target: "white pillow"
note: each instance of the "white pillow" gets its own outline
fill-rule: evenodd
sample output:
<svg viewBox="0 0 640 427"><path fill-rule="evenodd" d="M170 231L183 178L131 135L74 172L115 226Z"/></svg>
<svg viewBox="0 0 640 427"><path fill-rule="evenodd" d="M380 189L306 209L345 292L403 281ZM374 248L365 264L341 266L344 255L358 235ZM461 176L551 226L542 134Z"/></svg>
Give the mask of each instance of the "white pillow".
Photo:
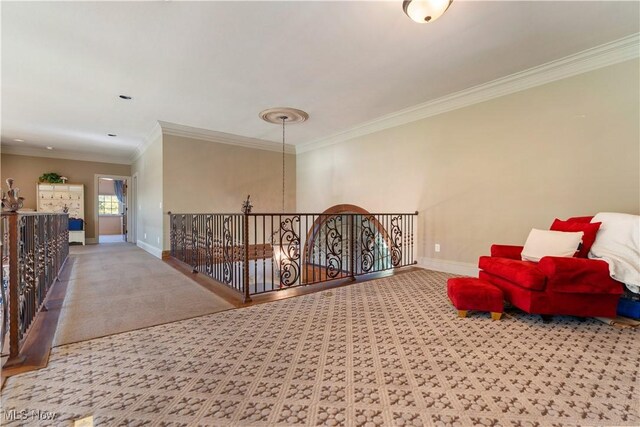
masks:
<svg viewBox="0 0 640 427"><path fill-rule="evenodd" d="M532 229L527 239L521 254L522 260L537 262L544 256L569 257L573 257L577 250L582 240L584 232L568 232Z"/></svg>

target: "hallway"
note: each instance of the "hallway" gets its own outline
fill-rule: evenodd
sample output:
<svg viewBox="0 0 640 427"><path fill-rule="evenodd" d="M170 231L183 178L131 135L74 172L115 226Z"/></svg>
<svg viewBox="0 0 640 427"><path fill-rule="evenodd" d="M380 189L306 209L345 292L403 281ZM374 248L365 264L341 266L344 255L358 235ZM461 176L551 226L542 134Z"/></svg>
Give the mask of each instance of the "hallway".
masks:
<svg viewBox="0 0 640 427"><path fill-rule="evenodd" d="M53 346L58 346L189 318L233 308L231 304L207 290L163 262L135 246L127 243L112 243L97 245L71 247L69 261L63 272L63 278L67 280L67 292L62 309Z"/></svg>

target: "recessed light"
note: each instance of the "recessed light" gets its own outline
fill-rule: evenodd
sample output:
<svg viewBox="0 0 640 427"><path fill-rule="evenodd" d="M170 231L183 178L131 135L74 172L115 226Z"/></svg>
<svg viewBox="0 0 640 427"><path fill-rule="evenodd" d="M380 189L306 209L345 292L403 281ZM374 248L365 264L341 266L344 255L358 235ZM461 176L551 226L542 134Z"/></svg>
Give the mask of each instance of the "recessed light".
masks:
<svg viewBox="0 0 640 427"><path fill-rule="evenodd" d="M106 134L111 137L115 137L118 135L111 133Z"/></svg>
<svg viewBox="0 0 640 427"><path fill-rule="evenodd" d="M131 100L132 98L131 96L123 95L119 95L119 99L120 98L124 100Z"/></svg>
<svg viewBox="0 0 640 427"><path fill-rule="evenodd" d="M53 147L51 146L47 146L46 149L51 150L53 150Z"/></svg>
<svg viewBox="0 0 640 427"><path fill-rule="evenodd" d="M16 142L24 142L24 140L22 139L17 139L17 138L13 140Z"/></svg>

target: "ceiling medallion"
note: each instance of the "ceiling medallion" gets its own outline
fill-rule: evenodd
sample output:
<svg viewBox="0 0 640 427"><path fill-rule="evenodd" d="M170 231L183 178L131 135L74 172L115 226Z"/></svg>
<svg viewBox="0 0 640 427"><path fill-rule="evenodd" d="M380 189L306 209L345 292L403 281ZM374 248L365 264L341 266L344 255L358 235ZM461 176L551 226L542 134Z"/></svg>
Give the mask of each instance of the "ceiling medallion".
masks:
<svg viewBox="0 0 640 427"><path fill-rule="evenodd" d="M275 108L266 109L259 113L259 117L263 120L269 123L281 125L282 127L282 212L285 213L285 147L286 143L285 132L285 125L301 123L307 120L309 117L308 113L301 110L287 107L273 107Z"/></svg>
<svg viewBox="0 0 640 427"><path fill-rule="evenodd" d="M264 121L275 124L282 124L283 120L288 124L300 123L306 121L309 117L308 113L301 110L287 107L276 107L267 109L259 113L259 117Z"/></svg>

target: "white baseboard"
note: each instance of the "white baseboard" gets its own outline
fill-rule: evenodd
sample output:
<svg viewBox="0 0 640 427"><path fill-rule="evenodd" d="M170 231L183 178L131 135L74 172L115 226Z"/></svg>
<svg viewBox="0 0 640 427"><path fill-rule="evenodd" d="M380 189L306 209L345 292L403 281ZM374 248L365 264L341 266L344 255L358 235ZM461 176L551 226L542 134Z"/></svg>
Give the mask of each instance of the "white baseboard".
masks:
<svg viewBox="0 0 640 427"><path fill-rule="evenodd" d="M86 245L90 245L97 244L98 242L97 238L85 238L85 243Z"/></svg>
<svg viewBox="0 0 640 427"><path fill-rule="evenodd" d="M476 264L447 260L428 258L418 258L418 266L426 269L460 275L475 277L478 277L479 270Z"/></svg>
<svg viewBox="0 0 640 427"><path fill-rule="evenodd" d="M136 245L147 252L156 257L161 259L162 257L162 250L154 246L148 244L140 240L137 240Z"/></svg>

